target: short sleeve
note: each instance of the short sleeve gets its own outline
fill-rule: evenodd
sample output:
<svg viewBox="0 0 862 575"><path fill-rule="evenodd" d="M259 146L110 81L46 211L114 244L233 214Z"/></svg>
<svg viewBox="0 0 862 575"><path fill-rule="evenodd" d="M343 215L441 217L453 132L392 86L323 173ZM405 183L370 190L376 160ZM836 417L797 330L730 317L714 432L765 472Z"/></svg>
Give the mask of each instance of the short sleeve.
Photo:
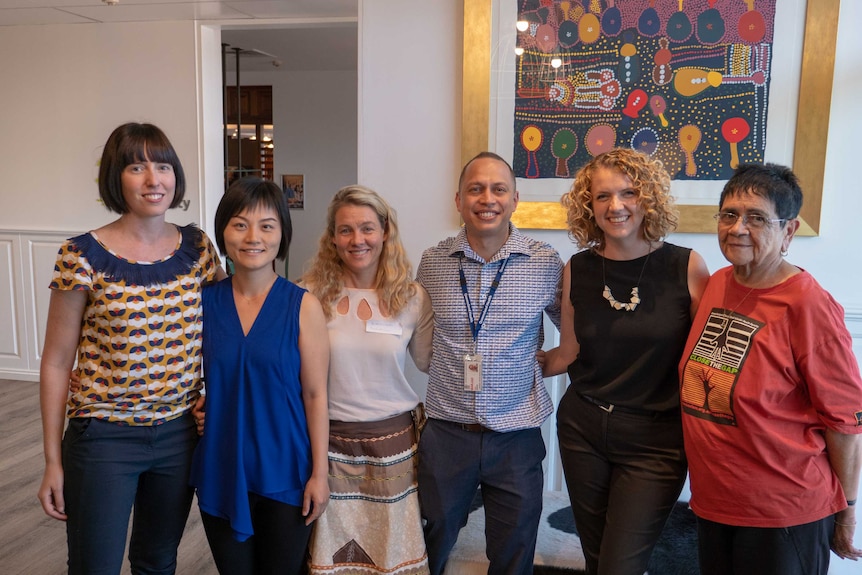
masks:
<svg viewBox="0 0 862 575"><path fill-rule="evenodd" d="M73 240L66 240L60 248L56 259L51 281L48 289L64 290L68 291L75 290L91 291L93 284L93 270L86 258L79 249Z"/></svg>
<svg viewBox="0 0 862 575"><path fill-rule="evenodd" d="M204 280L208 283L216 281L216 276L217 270L221 263L216 249L207 234L201 231L201 247L200 264L202 268Z"/></svg>
<svg viewBox="0 0 862 575"><path fill-rule="evenodd" d="M799 368L806 381L811 400L823 424L834 431L846 434L862 434L862 380L859 368L852 350L849 335L840 334L823 343L809 356L799 361Z"/></svg>
<svg viewBox="0 0 862 575"><path fill-rule="evenodd" d="M562 277L563 265L560 257L556 250L552 250L553 254L552 259L552 269L551 273L552 281L555 286L554 302L545 308L546 313L556 328L560 330L561 318Z"/></svg>
<svg viewBox="0 0 862 575"><path fill-rule="evenodd" d="M815 288L808 291L805 305L798 306L794 312L792 336L792 345L800 374L805 383L812 403L824 425L836 432L847 434L862 434L862 376L852 349L852 339L844 322L844 310L827 292L815 284Z"/></svg>

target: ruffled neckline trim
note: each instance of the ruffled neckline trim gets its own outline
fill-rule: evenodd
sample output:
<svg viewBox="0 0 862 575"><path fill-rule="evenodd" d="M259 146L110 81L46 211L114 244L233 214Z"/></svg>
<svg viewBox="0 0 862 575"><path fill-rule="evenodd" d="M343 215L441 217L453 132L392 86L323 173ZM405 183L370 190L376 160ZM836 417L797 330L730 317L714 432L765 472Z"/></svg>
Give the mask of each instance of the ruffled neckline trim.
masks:
<svg viewBox="0 0 862 575"><path fill-rule="evenodd" d="M194 268L200 257L201 230L191 223L186 226L177 226L181 236L178 248L163 260L145 263L135 262L125 259L110 251L90 232L71 238L71 242L86 258L94 270L102 273L107 281L122 281L129 285L148 286L167 283L187 274Z"/></svg>

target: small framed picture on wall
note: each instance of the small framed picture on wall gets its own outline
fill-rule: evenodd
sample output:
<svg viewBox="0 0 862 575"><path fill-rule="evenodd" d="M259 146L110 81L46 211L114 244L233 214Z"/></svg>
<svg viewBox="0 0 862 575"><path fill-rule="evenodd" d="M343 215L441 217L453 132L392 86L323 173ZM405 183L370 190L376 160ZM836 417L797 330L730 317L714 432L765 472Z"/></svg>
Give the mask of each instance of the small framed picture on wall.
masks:
<svg viewBox="0 0 862 575"><path fill-rule="evenodd" d="M286 174L282 176L282 185L289 209L304 209L304 175L300 174Z"/></svg>

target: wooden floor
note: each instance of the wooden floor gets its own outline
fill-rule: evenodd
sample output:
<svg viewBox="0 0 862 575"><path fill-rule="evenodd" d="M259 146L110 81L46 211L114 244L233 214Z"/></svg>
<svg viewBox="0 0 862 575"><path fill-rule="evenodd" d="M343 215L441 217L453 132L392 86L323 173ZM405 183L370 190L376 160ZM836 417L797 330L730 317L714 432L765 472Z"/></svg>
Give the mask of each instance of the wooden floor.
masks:
<svg viewBox="0 0 862 575"><path fill-rule="evenodd" d="M18 381L0 380L0 575L58 575L66 572L66 545L64 524L45 515L36 496L44 469L39 408L38 383ZM217 574L200 520L198 508L194 503L179 552L177 574ZM130 570L126 560L122 573L129 574Z"/></svg>

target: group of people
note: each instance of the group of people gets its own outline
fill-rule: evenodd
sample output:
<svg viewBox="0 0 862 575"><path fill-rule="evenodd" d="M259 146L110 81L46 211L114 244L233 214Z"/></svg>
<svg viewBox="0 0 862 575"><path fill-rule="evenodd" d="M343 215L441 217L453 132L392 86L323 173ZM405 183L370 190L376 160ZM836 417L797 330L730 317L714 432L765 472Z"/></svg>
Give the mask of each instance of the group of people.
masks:
<svg viewBox="0 0 862 575"><path fill-rule="evenodd" d="M862 383L840 307L808 273L783 259L799 224L802 193L793 172L776 165L742 165L726 184L716 214L719 247L731 265L710 276L700 254L664 241L677 225L668 176L661 163L630 149L610 150L582 166L564 199L569 234L581 250L564 265L554 247L526 236L510 222L519 200L514 171L502 157L484 151L463 166L454 200L464 225L459 233L424 251L415 278L401 241L395 212L380 195L359 185L342 188L332 199L317 253L298 285L278 276L273 262L286 254L293 234L284 194L273 182L243 177L228 188L217 209L214 239L235 273L227 278L213 244L197 227L170 225L164 214L184 198L183 170L165 134L150 124L124 124L110 135L100 164L99 195L118 220L64 242L57 257L40 375L46 469L38 496L47 515L66 521L70 573L120 573L131 509L135 509L128 554L133 573L174 573L179 543L195 491L216 567L222 574L295 573L441 574L478 493L483 501L489 574L532 573L542 503L544 445L540 427L554 409L542 378L567 372L571 382L557 410L557 427L566 483L589 574L641 575L689 472L702 574L826 574L830 552L855 561L862 553L852 546L862 450ZM424 405L404 375L407 353L429 379ZM544 314L560 329L560 346L542 352Z"/></svg>

